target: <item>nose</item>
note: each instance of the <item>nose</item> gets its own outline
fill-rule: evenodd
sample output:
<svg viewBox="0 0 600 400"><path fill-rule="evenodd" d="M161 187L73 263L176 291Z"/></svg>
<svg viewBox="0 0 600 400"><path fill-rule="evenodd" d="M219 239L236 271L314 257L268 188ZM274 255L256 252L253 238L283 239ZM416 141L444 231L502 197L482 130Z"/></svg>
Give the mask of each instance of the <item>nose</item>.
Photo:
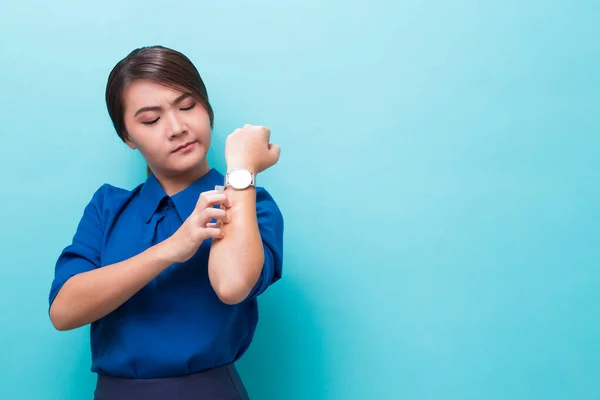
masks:
<svg viewBox="0 0 600 400"><path fill-rule="evenodd" d="M175 113L169 112L167 115L168 125L167 130L168 128L168 134L169 138L173 138L181 135L185 133L186 131L185 125Z"/></svg>

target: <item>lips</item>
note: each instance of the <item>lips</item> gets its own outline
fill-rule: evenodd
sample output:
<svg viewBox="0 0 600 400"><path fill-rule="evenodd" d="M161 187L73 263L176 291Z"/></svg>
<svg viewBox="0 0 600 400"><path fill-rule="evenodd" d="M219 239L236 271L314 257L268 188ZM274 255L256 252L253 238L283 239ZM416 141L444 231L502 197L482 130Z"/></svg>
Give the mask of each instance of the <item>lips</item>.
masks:
<svg viewBox="0 0 600 400"><path fill-rule="evenodd" d="M196 143L195 141L191 141L186 143L185 143L178 147L174 150L173 151L173 152L177 152L183 150L185 150L189 148L195 143Z"/></svg>

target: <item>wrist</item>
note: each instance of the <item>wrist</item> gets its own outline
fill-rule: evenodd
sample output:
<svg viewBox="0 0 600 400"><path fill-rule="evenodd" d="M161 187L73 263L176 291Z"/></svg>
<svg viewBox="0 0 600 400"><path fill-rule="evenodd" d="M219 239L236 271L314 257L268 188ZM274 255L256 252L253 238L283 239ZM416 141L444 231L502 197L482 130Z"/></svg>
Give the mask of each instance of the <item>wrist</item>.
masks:
<svg viewBox="0 0 600 400"><path fill-rule="evenodd" d="M228 198L230 202L229 211L232 215L230 223L234 225L239 222L234 221L240 209L246 209L249 207L255 207L256 203L257 192L255 187L249 187L240 191L230 187L225 189Z"/></svg>
<svg viewBox="0 0 600 400"><path fill-rule="evenodd" d="M160 260L167 266L180 262L177 256L177 252L173 243L172 237L170 237L155 245L156 257Z"/></svg>
<svg viewBox="0 0 600 400"><path fill-rule="evenodd" d="M243 160L231 160L233 161L228 161L226 162L227 166L227 172L230 172L237 169L244 169L250 171L250 172L255 174L257 173L256 168L251 162Z"/></svg>

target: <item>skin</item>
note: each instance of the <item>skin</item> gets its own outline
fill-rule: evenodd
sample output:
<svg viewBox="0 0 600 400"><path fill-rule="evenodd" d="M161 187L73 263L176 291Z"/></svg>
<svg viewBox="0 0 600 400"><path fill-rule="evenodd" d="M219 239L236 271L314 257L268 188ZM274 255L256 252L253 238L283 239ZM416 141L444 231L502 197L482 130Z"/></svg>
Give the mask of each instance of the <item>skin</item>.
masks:
<svg viewBox="0 0 600 400"><path fill-rule="evenodd" d="M264 254L256 214L256 189L250 188L240 191L227 188L224 193L209 191L200 195L194 211L171 237L126 260L74 276L65 283L57 295L50 309L50 319L57 330L69 330L94 322L117 308L173 263L186 261L194 255L204 240L211 238L212 242L208 268L211 285L221 300L227 304L235 304L244 300L258 280L264 263ZM124 92L124 120L128 135L125 141L130 148L140 151L166 193L172 195L184 189L211 170L206 157L211 141L211 132L209 115L199 102L185 92L147 81L135 81ZM228 170L245 168L257 174L278 163L280 147L269 143L270 131L267 127L246 125L227 136L225 153ZM179 147L189 143L188 147L176 151ZM217 224L208 223L216 218Z"/></svg>

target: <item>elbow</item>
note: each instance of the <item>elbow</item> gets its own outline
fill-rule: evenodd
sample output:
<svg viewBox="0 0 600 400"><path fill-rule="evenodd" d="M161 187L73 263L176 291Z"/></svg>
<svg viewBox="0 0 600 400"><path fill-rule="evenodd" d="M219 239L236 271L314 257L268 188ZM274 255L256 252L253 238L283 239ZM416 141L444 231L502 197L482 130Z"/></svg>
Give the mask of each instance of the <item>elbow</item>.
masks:
<svg viewBox="0 0 600 400"><path fill-rule="evenodd" d="M69 320L68 315L61 307L54 302L50 307L49 316L52 324L54 328L58 331L66 331L70 330L74 328L72 321Z"/></svg>
<svg viewBox="0 0 600 400"><path fill-rule="evenodd" d="M241 274L234 276L222 276L214 280L213 285L212 285L219 299L224 303L228 305L233 305L238 304L247 299L260 277L261 268L257 268L258 272L256 276L247 274Z"/></svg>
<svg viewBox="0 0 600 400"><path fill-rule="evenodd" d="M245 300L250 293L251 289L244 285L240 283L228 282L224 282L219 284L215 290L218 297L222 302L228 305L235 305L240 303Z"/></svg>
<svg viewBox="0 0 600 400"><path fill-rule="evenodd" d="M246 265L234 269L235 273L223 273L223 270L229 271L232 269L221 269L220 271L216 268L209 267L209 277L213 288L220 301L228 305L235 305L240 303L247 299L258 280L262 271L262 259L260 263L250 265Z"/></svg>
<svg viewBox="0 0 600 400"><path fill-rule="evenodd" d="M53 304L50 309L49 314L50 320L54 328L59 331L64 331L68 330L67 322L66 321L58 310L57 311L58 307L54 304Z"/></svg>

